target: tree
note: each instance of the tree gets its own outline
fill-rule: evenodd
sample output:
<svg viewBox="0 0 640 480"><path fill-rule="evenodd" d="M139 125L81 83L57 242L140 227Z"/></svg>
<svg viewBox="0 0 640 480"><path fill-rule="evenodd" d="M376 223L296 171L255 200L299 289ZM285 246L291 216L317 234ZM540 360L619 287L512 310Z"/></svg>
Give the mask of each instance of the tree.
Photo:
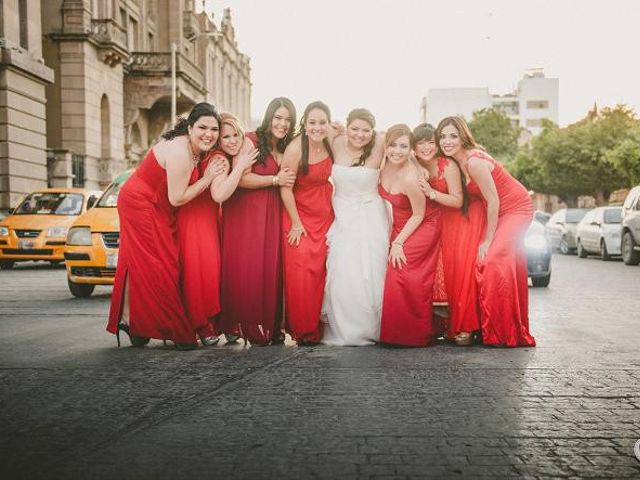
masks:
<svg viewBox="0 0 640 480"><path fill-rule="evenodd" d="M635 139L626 139L605 154L605 161L610 165L621 173L627 182L626 187L630 187L635 185L640 184L640 132L639 132Z"/></svg>
<svg viewBox="0 0 640 480"><path fill-rule="evenodd" d="M493 157L498 159L504 163L508 163L515 155L518 149L518 139L520 135L520 129L512 125L511 120L502 111L491 109L483 109L473 113L472 119L468 125L476 141L484 147Z"/></svg>

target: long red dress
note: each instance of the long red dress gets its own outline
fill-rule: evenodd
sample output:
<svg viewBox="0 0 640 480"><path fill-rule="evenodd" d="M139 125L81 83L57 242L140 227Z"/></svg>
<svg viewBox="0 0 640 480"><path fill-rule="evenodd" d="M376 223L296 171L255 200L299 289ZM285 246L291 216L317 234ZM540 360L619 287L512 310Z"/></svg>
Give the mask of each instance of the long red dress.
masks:
<svg viewBox="0 0 640 480"><path fill-rule="evenodd" d="M473 156L489 162L493 165L492 177L496 187L500 203L497 226L492 242L484 260L478 264L477 275L481 313L481 322L483 343L487 345L499 345L511 347L522 346L535 346L535 339L529 332L528 305L528 277L526 251L524 245L524 238L533 216L533 206L526 188L510 175L501 164L482 151L474 151ZM468 186L469 193L480 194L480 189L473 179Z"/></svg>
<svg viewBox="0 0 640 480"><path fill-rule="evenodd" d="M180 274L178 248L175 226L176 209L169 203L166 172L158 163L152 148L141 164L120 191L117 205L120 223L120 237L119 256L107 329L110 333L116 333L123 306L125 281L128 276L130 303L130 333L135 336L172 340L177 343L194 343L195 334L185 312L179 284Z"/></svg>
<svg viewBox="0 0 640 480"><path fill-rule="evenodd" d="M217 334L214 324L214 318L220 311L220 244L218 223L219 205L211 197L210 189L206 188L199 196L179 208L177 214L177 228L181 269L181 284L185 307L193 329L199 333L202 338ZM203 176L210 159L216 154L225 155L221 152L215 152L193 169L189 184L193 184Z"/></svg>
<svg viewBox="0 0 640 480"><path fill-rule="evenodd" d="M435 278L433 292L433 297L432 301L434 305L448 305L448 295L447 297L441 246L441 241L439 240L437 249L439 250ZM438 158L437 169L437 173L435 177L429 178L429 184L433 189L445 194L448 194L448 186L444 175L444 171L450 161L445 157L443 156ZM443 205L434 203L436 205L442 210Z"/></svg>
<svg viewBox="0 0 640 480"><path fill-rule="evenodd" d="M440 209L431 201L427 199L425 216L421 224L406 240L403 247L407 262L401 269L388 266L385 281L381 322L380 343L418 347L431 345L437 333L432 320L432 305L433 287L438 255L438 245L441 217ZM412 214L410 199L405 194L390 194L379 184L379 194L392 205L393 219L391 241L396 238Z"/></svg>
<svg viewBox="0 0 640 480"><path fill-rule="evenodd" d="M447 337L451 339L461 332L471 333L480 329L480 315L476 277L477 250L483 234L486 221L485 209L481 201L479 193L468 192L468 208L465 215L460 208L441 206L442 214L441 248L443 264L443 270L449 308L449 318L447 324ZM432 186L440 191L441 186L436 184Z"/></svg>
<svg viewBox="0 0 640 480"><path fill-rule="evenodd" d="M237 188L233 195L222 204L222 230L221 313L218 325L221 331L228 334L240 335L253 344L267 345L275 335L279 337L282 323L282 304L281 201L278 186L255 189ZM277 175L279 166L271 154L265 157L264 165L257 162L252 166L252 172L261 175ZM257 146L257 135L252 131L246 135Z"/></svg>
<svg viewBox="0 0 640 480"><path fill-rule="evenodd" d="M296 205L300 219L308 236L302 236L299 245L289 245L286 238L292 223L288 213L283 208L283 245L284 267L285 315L286 328L294 340L301 342L319 343L323 332L320 317L325 285L327 251L326 234L334 219L334 215L331 202L332 188L328 180L332 169L332 160L329 155L324 161L309 165L308 173L304 176L299 170L293 190Z"/></svg>

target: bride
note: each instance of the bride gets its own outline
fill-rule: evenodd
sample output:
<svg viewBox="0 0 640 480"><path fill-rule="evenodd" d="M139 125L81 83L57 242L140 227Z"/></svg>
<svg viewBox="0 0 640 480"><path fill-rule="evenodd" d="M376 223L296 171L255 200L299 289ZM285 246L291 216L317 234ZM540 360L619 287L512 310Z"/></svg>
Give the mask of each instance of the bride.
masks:
<svg viewBox="0 0 640 480"><path fill-rule="evenodd" d="M332 143L334 158L331 177L335 186L335 192L332 202L336 217L327 234L328 251L326 284L322 311L325 328L322 343L329 345L369 345L379 340L382 297L389 250L390 220L383 200L378 193L379 171L383 156L383 142L374 131L375 119L367 109L355 109L350 112L347 119L346 134L335 137Z"/></svg>

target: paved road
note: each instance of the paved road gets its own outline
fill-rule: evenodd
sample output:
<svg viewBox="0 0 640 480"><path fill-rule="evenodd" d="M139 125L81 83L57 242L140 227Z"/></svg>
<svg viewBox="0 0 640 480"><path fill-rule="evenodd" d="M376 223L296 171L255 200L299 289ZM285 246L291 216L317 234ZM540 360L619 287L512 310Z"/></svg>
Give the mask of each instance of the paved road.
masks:
<svg viewBox="0 0 640 480"><path fill-rule="evenodd" d="M67 292L64 269L26 264L0 276L0 479L266 478L545 478L640 478L640 463L632 452L640 430L640 268L600 260L555 256L552 282L548 289L530 289L532 328L540 346L531 349L459 348L448 345L416 350L369 347L254 347L226 345L180 353L155 341L145 349L116 348L115 339L104 331L110 289L98 288L92 299L76 300Z"/></svg>

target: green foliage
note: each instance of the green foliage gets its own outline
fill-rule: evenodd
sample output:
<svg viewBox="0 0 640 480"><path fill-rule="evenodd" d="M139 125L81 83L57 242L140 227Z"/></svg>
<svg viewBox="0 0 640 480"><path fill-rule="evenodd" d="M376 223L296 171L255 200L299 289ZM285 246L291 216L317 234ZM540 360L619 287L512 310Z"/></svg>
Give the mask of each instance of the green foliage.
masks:
<svg viewBox="0 0 640 480"><path fill-rule="evenodd" d="M476 141L480 144L495 158L500 159L503 163L507 163L514 157L517 152L520 132L519 128L512 125L510 120L503 112L492 109L483 109L473 113L473 118L468 124L471 131Z"/></svg>
<svg viewBox="0 0 640 480"><path fill-rule="evenodd" d="M611 191L638 183L640 172L640 122L632 111L625 106L619 105L613 108L605 108L598 112L594 110L578 122L562 129L548 121L543 122L543 129L541 134L533 138L529 146L521 147L510 167L511 172L529 188L539 192L555 194L571 206L579 195L593 195L600 204L607 199Z"/></svg>

